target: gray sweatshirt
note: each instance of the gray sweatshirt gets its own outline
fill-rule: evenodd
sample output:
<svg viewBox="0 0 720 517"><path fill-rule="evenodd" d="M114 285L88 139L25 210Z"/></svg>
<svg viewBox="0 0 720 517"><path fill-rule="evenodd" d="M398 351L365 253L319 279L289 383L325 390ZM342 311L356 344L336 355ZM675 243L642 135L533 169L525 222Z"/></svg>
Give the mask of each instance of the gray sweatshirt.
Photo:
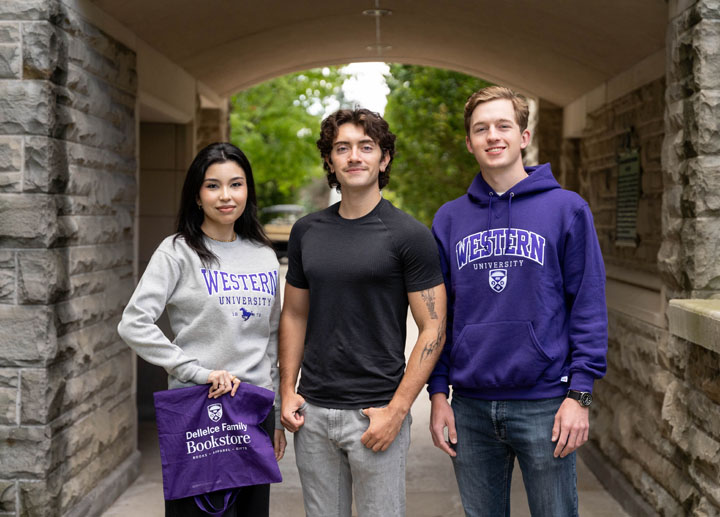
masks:
<svg viewBox="0 0 720 517"><path fill-rule="evenodd" d="M234 242L226 243L205 239L206 245L220 260L206 267L181 236L173 243L173 235L163 240L153 255L124 311L118 330L121 337L137 354L150 363L164 367L169 374L168 385L170 389L206 383L212 370L224 369L246 382L273 390L276 394L276 428L280 428L277 356L277 334L280 312L278 264L275 254L270 248L238 237ZM171 342L155 323L166 308L175 340Z"/></svg>

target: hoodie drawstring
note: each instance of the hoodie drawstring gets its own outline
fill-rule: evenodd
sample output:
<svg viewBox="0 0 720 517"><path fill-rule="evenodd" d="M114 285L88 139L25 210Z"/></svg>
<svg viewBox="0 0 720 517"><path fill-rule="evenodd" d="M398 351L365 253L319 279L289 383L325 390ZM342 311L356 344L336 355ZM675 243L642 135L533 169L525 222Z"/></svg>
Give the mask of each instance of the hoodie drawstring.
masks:
<svg viewBox="0 0 720 517"><path fill-rule="evenodd" d="M488 193L489 198L488 217L487 229L488 233L491 229L492 213L492 205L493 199L496 195L493 191ZM511 203L514 196L514 192L510 192L508 198L508 220L507 227L508 229L512 228L511 219Z"/></svg>
<svg viewBox="0 0 720 517"><path fill-rule="evenodd" d="M489 203L488 212L487 229L488 233L491 229L492 219L492 202L495 195L494 192L489 192Z"/></svg>
<svg viewBox="0 0 720 517"><path fill-rule="evenodd" d="M488 193L489 199L488 211L487 230L488 234L490 232L492 224L492 205L493 199L497 195L492 191ZM510 229L512 228L511 211L511 207L512 199L515 195L514 192L510 192L508 196L508 219L507 228ZM485 246L481 249L485 252Z"/></svg>
<svg viewBox="0 0 720 517"><path fill-rule="evenodd" d="M511 204L512 198L515 196L514 192L510 192L508 199L508 229L512 229L511 220Z"/></svg>
<svg viewBox="0 0 720 517"><path fill-rule="evenodd" d="M491 229L492 219L492 203L493 199L495 196L494 192L491 191L488 193L489 197L488 215L487 224L487 230L488 234ZM484 246L483 245L480 249L484 252L488 249Z"/></svg>

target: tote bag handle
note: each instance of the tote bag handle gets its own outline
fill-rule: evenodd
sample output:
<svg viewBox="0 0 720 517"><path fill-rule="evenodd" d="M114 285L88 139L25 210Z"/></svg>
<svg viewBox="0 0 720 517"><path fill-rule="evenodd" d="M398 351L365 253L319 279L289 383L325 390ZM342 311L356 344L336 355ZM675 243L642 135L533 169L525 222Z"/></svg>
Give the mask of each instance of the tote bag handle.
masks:
<svg viewBox="0 0 720 517"><path fill-rule="evenodd" d="M215 517L221 516L235 501L239 490L236 489L232 490L225 490L223 501L223 508L217 508L212 502L208 496L208 494L203 494L194 496L195 503L204 512Z"/></svg>

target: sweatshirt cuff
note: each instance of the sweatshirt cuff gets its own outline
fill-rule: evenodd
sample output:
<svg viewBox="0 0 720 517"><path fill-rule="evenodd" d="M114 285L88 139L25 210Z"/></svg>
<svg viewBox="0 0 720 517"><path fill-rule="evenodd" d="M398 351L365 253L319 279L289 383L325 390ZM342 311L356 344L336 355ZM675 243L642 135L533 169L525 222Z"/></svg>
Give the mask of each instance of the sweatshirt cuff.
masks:
<svg viewBox="0 0 720 517"><path fill-rule="evenodd" d="M427 389L430 397L431 396L436 393L444 392L446 396L449 396L449 389L448 378L443 376L437 376L429 379Z"/></svg>
<svg viewBox="0 0 720 517"><path fill-rule="evenodd" d="M572 375L570 384L569 389L571 390L587 392L592 392L594 381L594 377L586 373L582 372L574 372Z"/></svg>
<svg viewBox="0 0 720 517"><path fill-rule="evenodd" d="M275 420L275 426L274 426L276 430L284 430L284 428L282 424L280 419L281 417L281 409L282 408L277 405L274 406ZM273 437L271 437L271 442L273 439Z"/></svg>
<svg viewBox="0 0 720 517"><path fill-rule="evenodd" d="M212 370L207 369L205 368L199 367L192 377L192 382L200 385L208 383L208 378Z"/></svg>

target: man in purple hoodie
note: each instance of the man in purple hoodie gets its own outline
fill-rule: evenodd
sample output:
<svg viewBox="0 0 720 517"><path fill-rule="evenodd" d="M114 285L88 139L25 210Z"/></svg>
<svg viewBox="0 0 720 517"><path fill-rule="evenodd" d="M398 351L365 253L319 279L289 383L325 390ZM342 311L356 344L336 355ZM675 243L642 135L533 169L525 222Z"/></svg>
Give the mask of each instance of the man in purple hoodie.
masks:
<svg viewBox="0 0 720 517"><path fill-rule="evenodd" d="M434 444L452 457L463 505L468 516L509 516L511 474L516 456L520 465L532 516L577 516L575 450L587 441L589 429L588 415L594 379L602 378L606 370L607 326L604 267L590 209L579 195L562 189L553 176L549 164L524 168L521 152L530 142L527 101L506 87L492 86L472 94L465 107L466 146L481 168L465 195L443 205L434 217L433 232L438 243L448 296L448 322L445 348L428 382L432 402L431 429ZM452 406L448 403L449 385L453 386Z"/></svg>

